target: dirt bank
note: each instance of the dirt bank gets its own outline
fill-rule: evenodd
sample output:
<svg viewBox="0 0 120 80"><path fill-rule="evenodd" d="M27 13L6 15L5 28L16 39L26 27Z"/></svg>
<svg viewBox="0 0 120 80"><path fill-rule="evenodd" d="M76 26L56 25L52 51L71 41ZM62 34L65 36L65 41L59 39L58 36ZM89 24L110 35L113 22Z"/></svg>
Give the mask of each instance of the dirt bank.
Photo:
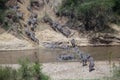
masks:
<svg viewBox="0 0 120 80"><path fill-rule="evenodd" d="M28 40L20 39L10 34L5 32L5 33L0 34L0 50L17 50L30 49L34 48L33 44L27 41Z"/></svg>
<svg viewBox="0 0 120 80"><path fill-rule="evenodd" d="M39 24L39 29L37 30L35 34L36 34L36 38L39 39L39 43L41 44L37 45L39 44L36 45L36 43L35 45L33 41L26 38L22 39L19 38L14 36L15 35L9 34L11 33L4 32L0 34L0 50L18 50L29 49L33 49L37 47L44 47L43 43L48 42L46 43L61 42L65 45L67 45L71 46L70 40L71 41L73 39L77 40L76 41L76 44L79 46L109 46L109 45L111 46L120 45L120 41L119 39L120 35L119 37L120 32L116 33L118 34L113 34L113 37L114 35L117 39L118 38L118 40L116 39L111 39L112 40L114 41L109 44L99 43L91 43L88 37L86 36L88 35L84 36L83 36L76 31L74 30L71 31L74 32L74 35L71 37L66 38L65 36L60 33L55 31L50 28L51 27L44 24L44 26L40 26ZM117 30L120 29L119 27L115 27L118 28ZM110 40L110 39L106 39L106 40ZM114 29L115 26L113 26Z"/></svg>

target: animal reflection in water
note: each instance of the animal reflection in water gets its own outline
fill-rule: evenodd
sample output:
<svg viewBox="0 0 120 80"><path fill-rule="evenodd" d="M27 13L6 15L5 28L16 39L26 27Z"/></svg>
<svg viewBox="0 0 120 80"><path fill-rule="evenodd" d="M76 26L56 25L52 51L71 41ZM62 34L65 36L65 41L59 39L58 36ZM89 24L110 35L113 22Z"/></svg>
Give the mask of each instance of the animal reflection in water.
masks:
<svg viewBox="0 0 120 80"><path fill-rule="evenodd" d="M87 62L89 62L89 72L93 71L94 69L95 71L94 64L95 66L94 61L94 60L92 56L89 55L91 54L86 54L86 53L79 50L79 49L75 44L75 40L73 40L75 39L71 40L71 42L73 49L74 50L76 54L62 54L57 57L58 60L61 61L67 61L71 60L69 61L73 60L77 59L77 58L82 61L82 65L85 66L87 66Z"/></svg>

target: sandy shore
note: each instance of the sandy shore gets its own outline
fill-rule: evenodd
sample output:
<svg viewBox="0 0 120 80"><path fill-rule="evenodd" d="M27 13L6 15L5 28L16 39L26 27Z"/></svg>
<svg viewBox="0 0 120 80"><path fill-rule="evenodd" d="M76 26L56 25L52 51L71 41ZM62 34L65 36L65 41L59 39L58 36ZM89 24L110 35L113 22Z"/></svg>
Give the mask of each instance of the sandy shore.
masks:
<svg viewBox="0 0 120 80"><path fill-rule="evenodd" d="M101 78L107 76L112 76L112 73L109 71L112 69L110 65L109 66L108 62L102 61L98 61L96 62L95 63L95 70L91 72L89 72L89 70L88 66L84 67L82 65L80 62L61 62L47 63L43 63L42 66L42 71L51 77L51 80L67 80L65 79L69 80L73 80L86 79L94 79ZM17 64L5 64L2 66L9 66L14 68L18 68L21 67ZM115 62L115 64L118 64L118 62Z"/></svg>
<svg viewBox="0 0 120 80"><path fill-rule="evenodd" d="M69 80L73 79L71 80L87 79L92 79L101 78L105 76L109 76L111 75L110 72L110 64L109 66L107 62L95 62L95 68L96 70L92 72L89 72L89 70L88 66L84 67L80 64L82 63L76 62L70 62L64 63L64 62L62 63L49 63L43 64L43 72L44 72L52 78L52 80L63 80L67 79Z"/></svg>

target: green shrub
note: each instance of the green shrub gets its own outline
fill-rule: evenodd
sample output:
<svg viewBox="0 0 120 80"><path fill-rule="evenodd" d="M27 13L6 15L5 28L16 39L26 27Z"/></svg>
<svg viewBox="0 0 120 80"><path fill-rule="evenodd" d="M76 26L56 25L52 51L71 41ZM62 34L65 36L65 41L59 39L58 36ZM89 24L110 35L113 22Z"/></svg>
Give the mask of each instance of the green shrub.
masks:
<svg viewBox="0 0 120 80"><path fill-rule="evenodd" d="M10 74L9 76L10 72L8 68L6 68L0 67L0 80L8 80L10 78Z"/></svg>
<svg viewBox="0 0 120 80"><path fill-rule="evenodd" d="M15 72L17 71L9 67L0 67L0 80L16 80L16 74L13 73L17 73Z"/></svg>
<svg viewBox="0 0 120 80"><path fill-rule="evenodd" d="M35 80L33 79L38 80L49 80L49 77L43 73L42 73L41 69L42 71L41 64L39 64L37 60L35 63L31 64L30 64L29 60L24 60L20 62L21 67L20 67L19 71L21 76L21 80Z"/></svg>
<svg viewBox="0 0 120 80"><path fill-rule="evenodd" d="M115 4L113 8L113 10L119 14L120 16L120 0L114 0Z"/></svg>
<svg viewBox="0 0 120 80"><path fill-rule="evenodd" d="M38 63L34 63L32 67L33 71L32 69L33 75L37 80L49 80L49 77L41 72L42 68L39 66L42 66Z"/></svg>
<svg viewBox="0 0 120 80"><path fill-rule="evenodd" d="M113 72L113 76L114 80L120 80L120 66L118 67L114 66Z"/></svg>
<svg viewBox="0 0 120 80"><path fill-rule="evenodd" d="M81 22L82 22L84 27L86 31L92 31L90 30L97 31L102 31L106 29L107 27L108 29L108 23L113 22L115 18L114 18L115 16L113 10L113 6L114 8L115 4L114 0L63 0L63 2L59 10L58 11L59 14L67 16L69 19L73 18L80 21ZM80 27L79 25L78 27ZM75 22L76 24L76 21Z"/></svg>
<svg viewBox="0 0 120 80"><path fill-rule="evenodd" d="M30 64L28 60L21 60L20 63L21 66L19 70L20 79L23 80L33 80L31 79L32 77L31 70L29 64Z"/></svg>
<svg viewBox="0 0 120 80"><path fill-rule="evenodd" d="M0 0L0 22L1 24L4 20L5 14L5 12L7 8L5 5L5 3L9 0Z"/></svg>
<svg viewBox="0 0 120 80"><path fill-rule="evenodd" d="M42 69L40 64L35 62L36 63L30 63L29 60L24 59L20 61L20 68L18 69L13 69L9 67L0 67L0 80L49 80L50 78L41 71Z"/></svg>

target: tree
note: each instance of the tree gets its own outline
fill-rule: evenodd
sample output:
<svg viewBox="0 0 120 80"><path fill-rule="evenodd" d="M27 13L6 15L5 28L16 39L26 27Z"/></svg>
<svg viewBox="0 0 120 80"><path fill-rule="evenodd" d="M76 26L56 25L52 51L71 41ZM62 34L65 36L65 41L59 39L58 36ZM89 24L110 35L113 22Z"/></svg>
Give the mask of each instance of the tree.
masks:
<svg viewBox="0 0 120 80"><path fill-rule="evenodd" d="M6 8L5 3L9 0L0 0L0 22L1 24L4 20Z"/></svg>
<svg viewBox="0 0 120 80"><path fill-rule="evenodd" d="M120 0L114 0L115 4L113 8L113 10L119 14L120 16Z"/></svg>
<svg viewBox="0 0 120 80"><path fill-rule="evenodd" d="M113 11L112 9L115 4L114 5L114 0L64 0L63 3L58 12L60 16L63 15L61 16L66 16L70 19L76 19L83 23L83 25L86 31L101 31L105 29L109 21L110 23L111 21L112 20L114 16L113 15Z"/></svg>

